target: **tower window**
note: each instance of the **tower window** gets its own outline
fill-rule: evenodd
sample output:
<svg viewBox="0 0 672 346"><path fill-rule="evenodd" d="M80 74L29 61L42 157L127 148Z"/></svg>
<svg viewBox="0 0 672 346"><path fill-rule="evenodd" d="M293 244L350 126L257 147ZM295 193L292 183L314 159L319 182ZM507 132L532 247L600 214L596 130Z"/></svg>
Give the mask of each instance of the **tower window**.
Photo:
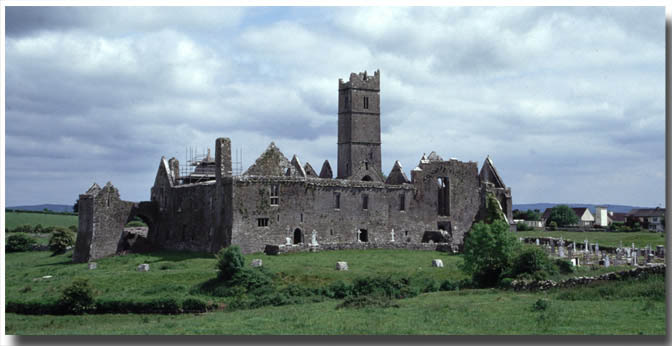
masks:
<svg viewBox="0 0 672 346"><path fill-rule="evenodd" d="M269 221L269 219L267 218L259 218L257 219L258 225L258 227L268 227Z"/></svg>
<svg viewBox="0 0 672 346"><path fill-rule="evenodd" d="M399 209L401 211L405 211L405 194L400 194L399 198L400 202Z"/></svg>
<svg viewBox="0 0 672 346"><path fill-rule="evenodd" d="M368 210L368 201L369 203L368 195L363 195L362 198L362 209L364 210Z"/></svg>
<svg viewBox="0 0 672 346"><path fill-rule="evenodd" d="M278 205L279 203L279 199L278 194L279 196L279 186L276 184L272 184L270 190L270 204L273 205Z"/></svg>
<svg viewBox="0 0 672 346"><path fill-rule="evenodd" d="M335 207L333 208L337 209L340 209L340 193L335 193Z"/></svg>
<svg viewBox="0 0 672 346"><path fill-rule="evenodd" d="M450 216L450 187L448 177L438 178L437 182L438 184L438 215L443 216Z"/></svg>
<svg viewBox="0 0 672 346"><path fill-rule="evenodd" d="M365 96L363 99L363 107L364 109L368 109L369 107L369 98Z"/></svg>

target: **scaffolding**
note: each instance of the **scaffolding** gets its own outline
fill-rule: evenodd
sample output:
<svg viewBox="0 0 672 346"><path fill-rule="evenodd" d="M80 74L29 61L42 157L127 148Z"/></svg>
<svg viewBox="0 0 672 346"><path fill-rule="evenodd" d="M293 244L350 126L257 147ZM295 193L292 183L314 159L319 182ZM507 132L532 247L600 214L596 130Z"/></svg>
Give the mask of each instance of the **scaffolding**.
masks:
<svg viewBox="0 0 672 346"><path fill-rule="evenodd" d="M180 165L179 176L178 181L182 184L197 183L216 179L216 166L215 159L211 155L210 149L204 150L203 148L200 154L198 148L187 147L185 150L185 163ZM232 162L232 170L231 175L236 176L241 175L243 166L242 161L243 155L242 148L235 149L235 161Z"/></svg>

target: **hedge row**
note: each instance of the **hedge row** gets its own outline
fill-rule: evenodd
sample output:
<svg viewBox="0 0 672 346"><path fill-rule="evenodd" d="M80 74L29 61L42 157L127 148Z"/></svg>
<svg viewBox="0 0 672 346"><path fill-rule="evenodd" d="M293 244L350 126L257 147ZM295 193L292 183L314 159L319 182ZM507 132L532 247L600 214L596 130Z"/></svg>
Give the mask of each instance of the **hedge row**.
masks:
<svg viewBox="0 0 672 346"><path fill-rule="evenodd" d="M188 298L180 302L174 298L167 297L165 298L159 298L143 301L134 301L110 299L100 299L96 300L91 308L85 312L92 314L124 314L128 313L145 314L165 314L196 313L210 311L215 309L216 305L207 302L197 298ZM9 301L6 305L6 313L12 313L34 315L42 315L46 314L55 315L62 315L69 314L69 309L63 306L57 301Z"/></svg>

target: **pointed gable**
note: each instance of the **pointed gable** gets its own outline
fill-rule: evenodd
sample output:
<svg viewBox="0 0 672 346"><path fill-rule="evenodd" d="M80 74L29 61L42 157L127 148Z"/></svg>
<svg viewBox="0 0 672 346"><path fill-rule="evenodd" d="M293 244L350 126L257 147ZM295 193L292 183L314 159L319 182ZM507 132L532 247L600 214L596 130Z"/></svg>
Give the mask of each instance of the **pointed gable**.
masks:
<svg viewBox="0 0 672 346"><path fill-rule="evenodd" d="M328 160L325 160L322 166L321 171L319 175L320 178L331 179L333 178L333 174L332 169L330 165Z"/></svg>
<svg viewBox="0 0 672 346"><path fill-rule="evenodd" d="M291 166L289 161L279 149L275 146L274 142L271 142L267 149L259 156L253 165L249 167L243 175L270 176L283 176Z"/></svg>
<svg viewBox="0 0 672 346"><path fill-rule="evenodd" d="M434 151L432 151L428 157L427 160L430 161L443 161L443 159ZM423 156L424 158L424 153Z"/></svg>
<svg viewBox="0 0 672 346"><path fill-rule="evenodd" d="M96 183L94 182L92 186L87 190L85 194L88 195L95 196L101 191L101 187Z"/></svg>
<svg viewBox="0 0 672 346"><path fill-rule="evenodd" d="M175 174L173 174L170 165L164 156L162 156L160 162L155 178L154 186L158 186L162 185L171 186L171 187L177 184L175 180Z"/></svg>
<svg viewBox="0 0 672 346"><path fill-rule="evenodd" d="M387 184L399 185L402 184L406 183L410 183L410 182L407 177L404 173L401 166L400 162L397 160L394 165L392 169L385 182Z"/></svg>
<svg viewBox="0 0 672 346"><path fill-rule="evenodd" d="M489 182L493 184L498 188L505 188L505 184L503 182L496 169L492 160L488 155L485 160L481 169L480 176L481 180Z"/></svg>
<svg viewBox="0 0 672 346"><path fill-rule="evenodd" d="M301 177L305 178L306 177L306 173L301 164L299 159L298 159L297 155L293 155L291 162L290 161L290 166L286 172L285 176Z"/></svg>
<svg viewBox="0 0 672 346"><path fill-rule="evenodd" d="M304 164L304 169L307 177L315 177L319 176L317 174L312 167L307 161L305 165Z"/></svg>

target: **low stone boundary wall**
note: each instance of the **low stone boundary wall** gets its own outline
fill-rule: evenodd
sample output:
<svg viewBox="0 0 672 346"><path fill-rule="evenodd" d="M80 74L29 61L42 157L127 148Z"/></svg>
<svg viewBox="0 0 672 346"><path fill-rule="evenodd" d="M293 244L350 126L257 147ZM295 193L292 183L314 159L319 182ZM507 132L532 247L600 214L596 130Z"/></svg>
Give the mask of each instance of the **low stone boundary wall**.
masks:
<svg viewBox="0 0 672 346"><path fill-rule="evenodd" d="M327 243L314 246L307 244L279 245L274 245L266 244L264 252L268 255L275 255L287 253L304 252L312 252L336 250L354 250L377 249L402 249L428 251L438 251L443 252L456 253L458 249L451 244L447 243L419 243L393 242L385 243L363 242L361 243Z"/></svg>
<svg viewBox="0 0 672 346"><path fill-rule="evenodd" d="M600 281L621 280L629 277L634 278L638 278L643 274L665 274L666 268L666 264L650 264L650 265L638 267L633 269L619 272L613 272L607 273L594 277L576 277L557 282L550 280L531 281L517 280L512 281L511 288L516 291L529 290L546 290L557 287L563 288L574 287L580 285L584 285L596 281Z"/></svg>

